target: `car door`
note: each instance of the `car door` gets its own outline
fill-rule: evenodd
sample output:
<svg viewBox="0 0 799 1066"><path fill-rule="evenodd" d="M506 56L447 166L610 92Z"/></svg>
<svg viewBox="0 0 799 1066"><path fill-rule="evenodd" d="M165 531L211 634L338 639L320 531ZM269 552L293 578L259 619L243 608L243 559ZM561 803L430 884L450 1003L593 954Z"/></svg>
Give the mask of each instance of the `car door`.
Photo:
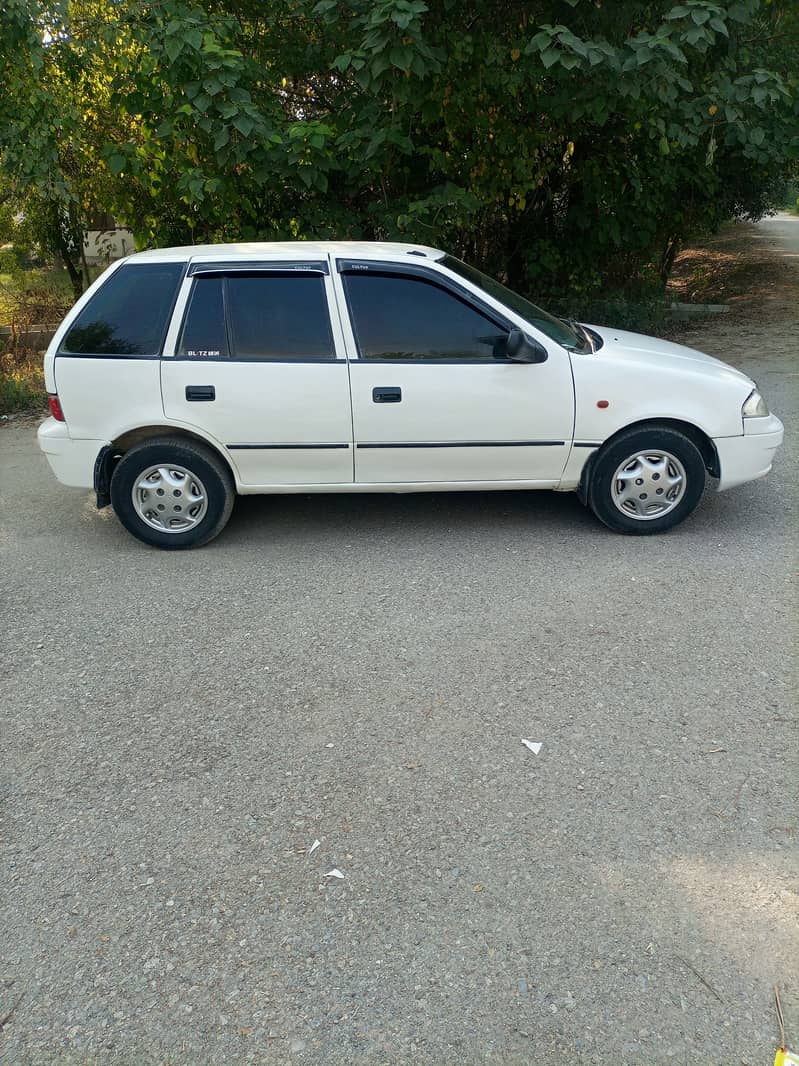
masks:
<svg viewBox="0 0 799 1066"><path fill-rule="evenodd" d="M357 483L530 482L553 487L560 478L571 446L574 412L573 387L568 353L549 341L547 361L535 364L509 362L505 348L508 333L517 323L510 312L507 316L431 267L372 261L338 260L337 284L351 324L351 380L355 447L355 478Z"/></svg>
<svg viewBox="0 0 799 1066"><path fill-rule="evenodd" d="M227 448L243 485L257 487L305 484L353 484L351 405L347 366L339 325L329 314L330 278L327 262L267 262L245 263L193 262L179 300L179 322L170 333L160 373L166 418L204 430Z"/></svg>

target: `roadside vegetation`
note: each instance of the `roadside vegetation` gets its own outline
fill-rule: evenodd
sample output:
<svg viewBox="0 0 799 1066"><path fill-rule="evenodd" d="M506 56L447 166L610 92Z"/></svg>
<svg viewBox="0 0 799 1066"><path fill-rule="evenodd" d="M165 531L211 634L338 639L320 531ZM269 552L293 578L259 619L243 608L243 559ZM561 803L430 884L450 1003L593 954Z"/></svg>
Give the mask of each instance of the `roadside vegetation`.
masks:
<svg viewBox="0 0 799 1066"><path fill-rule="evenodd" d="M443 246L558 312L586 320L656 331L664 312L664 291L680 247L732 218L755 219L786 203L788 181L798 181L799 9L794 0L535 0L507 9L491 0L291 0L25 0L7 0L0 10L0 240L48 264L62 263L58 283L74 300L91 278L81 238L97 219L112 218L133 229L138 247L231 240L322 239L392 239Z"/></svg>
<svg viewBox="0 0 799 1066"><path fill-rule="evenodd" d="M47 404L42 365L42 343L31 330L59 322L75 299L66 271L30 266L15 250L0 251L0 325L9 333L0 336L0 416L22 411L43 409Z"/></svg>

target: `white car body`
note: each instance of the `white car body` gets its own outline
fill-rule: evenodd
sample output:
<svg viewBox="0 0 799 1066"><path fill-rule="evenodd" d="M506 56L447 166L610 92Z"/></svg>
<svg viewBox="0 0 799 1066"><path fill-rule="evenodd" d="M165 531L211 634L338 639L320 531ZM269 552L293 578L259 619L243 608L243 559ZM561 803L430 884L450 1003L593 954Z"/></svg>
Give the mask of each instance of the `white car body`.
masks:
<svg viewBox="0 0 799 1066"><path fill-rule="evenodd" d="M177 432L207 443L228 465L238 493L344 492L512 489L577 490L590 456L621 429L648 423L674 425L699 436L707 466L723 490L767 474L784 431L776 415L742 418L742 407L756 385L745 374L701 353L672 343L602 327L590 327L604 342L597 351L577 351L563 346L521 315L443 264L441 250L405 244L299 243L202 246L143 252L114 264L80 299L53 337L44 360L46 388L58 397L66 420L46 419L37 438L57 478L66 485L97 489L95 466L102 449L111 446L122 450L151 436ZM545 349L544 362L392 363L360 357L339 267L344 262L413 271L457 288ZM334 357L328 360L256 361L179 357L178 342L196 271L211 263L218 267L322 264ZM62 344L72 324L113 273L129 264L174 263L186 266L159 355L142 357L62 354ZM186 388L214 386L214 403L188 402ZM401 389L401 402L374 402L374 389Z"/></svg>

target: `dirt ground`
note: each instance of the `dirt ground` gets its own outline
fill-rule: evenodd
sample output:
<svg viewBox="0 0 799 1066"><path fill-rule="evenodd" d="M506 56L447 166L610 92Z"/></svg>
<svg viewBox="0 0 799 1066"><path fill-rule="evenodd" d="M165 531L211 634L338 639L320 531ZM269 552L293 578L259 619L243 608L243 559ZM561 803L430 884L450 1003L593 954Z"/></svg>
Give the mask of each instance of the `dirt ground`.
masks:
<svg viewBox="0 0 799 1066"><path fill-rule="evenodd" d="M685 249L678 255L668 289L670 295L677 301L717 304L727 303L733 311L757 318L760 304L764 315L789 314L795 310L799 280L799 267L785 262L791 257L780 244L780 234L793 225L793 216L779 215L758 225L747 223L728 223L714 236Z"/></svg>

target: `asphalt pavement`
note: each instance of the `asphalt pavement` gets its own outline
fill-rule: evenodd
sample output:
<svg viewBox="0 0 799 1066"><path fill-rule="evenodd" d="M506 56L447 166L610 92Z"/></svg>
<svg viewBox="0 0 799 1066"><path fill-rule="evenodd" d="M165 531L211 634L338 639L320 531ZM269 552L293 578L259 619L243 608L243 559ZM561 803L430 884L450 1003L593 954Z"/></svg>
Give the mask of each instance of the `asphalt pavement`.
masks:
<svg viewBox="0 0 799 1066"><path fill-rule="evenodd" d="M799 315L795 306L732 326L719 318L696 327L690 341L753 374L789 434L769 478L705 500L691 520L665 536L627 539L608 532L572 496L543 493L241 498L226 532L202 551L163 554L137 543L86 492L64 488L51 476L30 422L0 427L1 728L0 1061L7 1063L305 1063L758 1064L771 1062L779 1041L772 987L779 982L790 1042L799 1045L795 638ZM764 222L759 231L797 278L799 219Z"/></svg>

